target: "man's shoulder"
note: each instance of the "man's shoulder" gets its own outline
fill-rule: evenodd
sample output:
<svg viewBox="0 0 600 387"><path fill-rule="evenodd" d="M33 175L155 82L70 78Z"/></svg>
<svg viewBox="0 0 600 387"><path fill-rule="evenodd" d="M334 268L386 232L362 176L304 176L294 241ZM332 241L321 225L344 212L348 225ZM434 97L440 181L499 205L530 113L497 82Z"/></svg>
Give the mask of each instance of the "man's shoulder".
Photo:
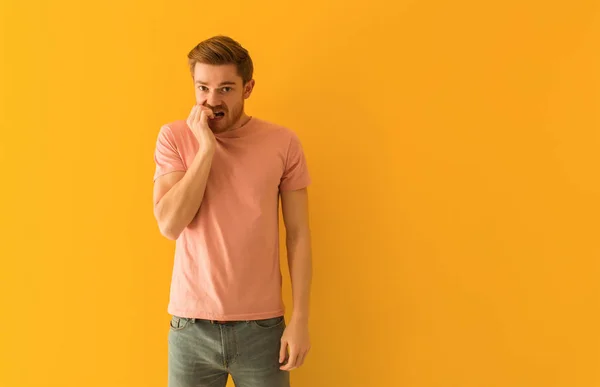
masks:
<svg viewBox="0 0 600 387"><path fill-rule="evenodd" d="M191 133L188 128L185 120L177 120L169 122L163 124L158 131L158 141L162 143L168 143L174 146L180 146L188 141L189 141L189 136Z"/></svg>
<svg viewBox="0 0 600 387"><path fill-rule="evenodd" d="M289 140L292 136L297 136L296 134L289 126L260 118L255 118L258 125L261 129L261 131Z"/></svg>
<svg viewBox="0 0 600 387"><path fill-rule="evenodd" d="M160 127L160 131L163 132L168 132L175 136L179 136L185 133L188 129L187 124L185 120L176 120L174 121L168 122L164 124Z"/></svg>

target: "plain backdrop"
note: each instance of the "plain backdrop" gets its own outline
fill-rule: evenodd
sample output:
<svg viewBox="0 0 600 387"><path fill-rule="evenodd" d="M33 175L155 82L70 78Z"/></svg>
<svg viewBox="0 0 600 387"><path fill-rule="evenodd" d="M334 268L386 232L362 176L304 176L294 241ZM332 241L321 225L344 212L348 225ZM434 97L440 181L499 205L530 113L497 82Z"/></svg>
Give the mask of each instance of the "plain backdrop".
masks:
<svg viewBox="0 0 600 387"><path fill-rule="evenodd" d="M600 386L600 178L600 4L596 1L312 1L118 1L88 2L3 0L0 6L0 228L0 387L166 387L168 318L167 308L174 244L160 235L152 213L153 150L160 125L187 117L194 101L186 53L201 40L217 34L228 34L246 47L254 58L256 87L246 107L248 113L289 127L300 135L314 182L309 191L315 273L310 324L313 348L305 366L291 374L296 387L595 387ZM291 312L290 286L286 270L284 297Z"/></svg>

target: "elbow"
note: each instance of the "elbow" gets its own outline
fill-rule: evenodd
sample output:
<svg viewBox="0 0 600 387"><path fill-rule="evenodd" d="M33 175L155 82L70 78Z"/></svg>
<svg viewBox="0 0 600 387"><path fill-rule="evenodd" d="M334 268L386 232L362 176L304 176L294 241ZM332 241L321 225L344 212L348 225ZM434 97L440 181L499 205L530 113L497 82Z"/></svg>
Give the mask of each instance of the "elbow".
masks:
<svg viewBox="0 0 600 387"><path fill-rule="evenodd" d="M178 238L181 231L178 232L174 226L172 218L167 215L161 205L160 201L154 204L154 216L157 222L159 230L162 236L163 236L170 240L175 240Z"/></svg>
<svg viewBox="0 0 600 387"><path fill-rule="evenodd" d="M174 231L172 227L164 226L159 226L160 233L165 237L170 240L176 241L179 236L181 234L175 231Z"/></svg>
<svg viewBox="0 0 600 387"><path fill-rule="evenodd" d="M170 240L176 240L180 235L182 230L179 230L173 223L173 222L168 219L164 219L163 217L156 216L157 221L159 230L161 234L165 237Z"/></svg>

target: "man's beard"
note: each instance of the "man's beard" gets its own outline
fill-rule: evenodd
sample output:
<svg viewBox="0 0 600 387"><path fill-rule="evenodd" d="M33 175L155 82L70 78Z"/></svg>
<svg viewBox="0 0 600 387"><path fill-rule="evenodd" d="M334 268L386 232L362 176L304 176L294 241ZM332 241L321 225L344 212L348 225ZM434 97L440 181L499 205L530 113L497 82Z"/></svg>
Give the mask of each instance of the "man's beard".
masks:
<svg viewBox="0 0 600 387"><path fill-rule="evenodd" d="M209 126L214 133L220 133L228 131L238 122L243 113L244 106L243 101L239 109L231 110L225 110L225 115L222 120L223 121L215 122L211 123L209 119ZM219 110L218 108L214 110Z"/></svg>

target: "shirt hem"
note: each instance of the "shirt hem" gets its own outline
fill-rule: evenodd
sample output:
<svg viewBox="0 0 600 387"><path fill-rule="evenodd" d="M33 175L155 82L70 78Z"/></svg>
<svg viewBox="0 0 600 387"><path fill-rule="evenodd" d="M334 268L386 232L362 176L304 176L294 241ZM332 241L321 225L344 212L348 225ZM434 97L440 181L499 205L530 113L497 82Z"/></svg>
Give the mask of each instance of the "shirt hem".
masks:
<svg viewBox="0 0 600 387"><path fill-rule="evenodd" d="M308 182L292 184L284 185L279 187L280 192L285 192L298 190L302 189L307 188L310 186L311 182L309 180Z"/></svg>
<svg viewBox="0 0 600 387"><path fill-rule="evenodd" d="M176 172L188 172L184 169L168 169L154 175L153 180L154 183L158 178L171 173Z"/></svg>
<svg viewBox="0 0 600 387"><path fill-rule="evenodd" d="M239 314L213 314L211 313L185 310L169 307L167 312L170 314L178 317L222 321L236 321L257 320L266 319L283 316L285 314L285 310L281 309L274 311L257 313Z"/></svg>

